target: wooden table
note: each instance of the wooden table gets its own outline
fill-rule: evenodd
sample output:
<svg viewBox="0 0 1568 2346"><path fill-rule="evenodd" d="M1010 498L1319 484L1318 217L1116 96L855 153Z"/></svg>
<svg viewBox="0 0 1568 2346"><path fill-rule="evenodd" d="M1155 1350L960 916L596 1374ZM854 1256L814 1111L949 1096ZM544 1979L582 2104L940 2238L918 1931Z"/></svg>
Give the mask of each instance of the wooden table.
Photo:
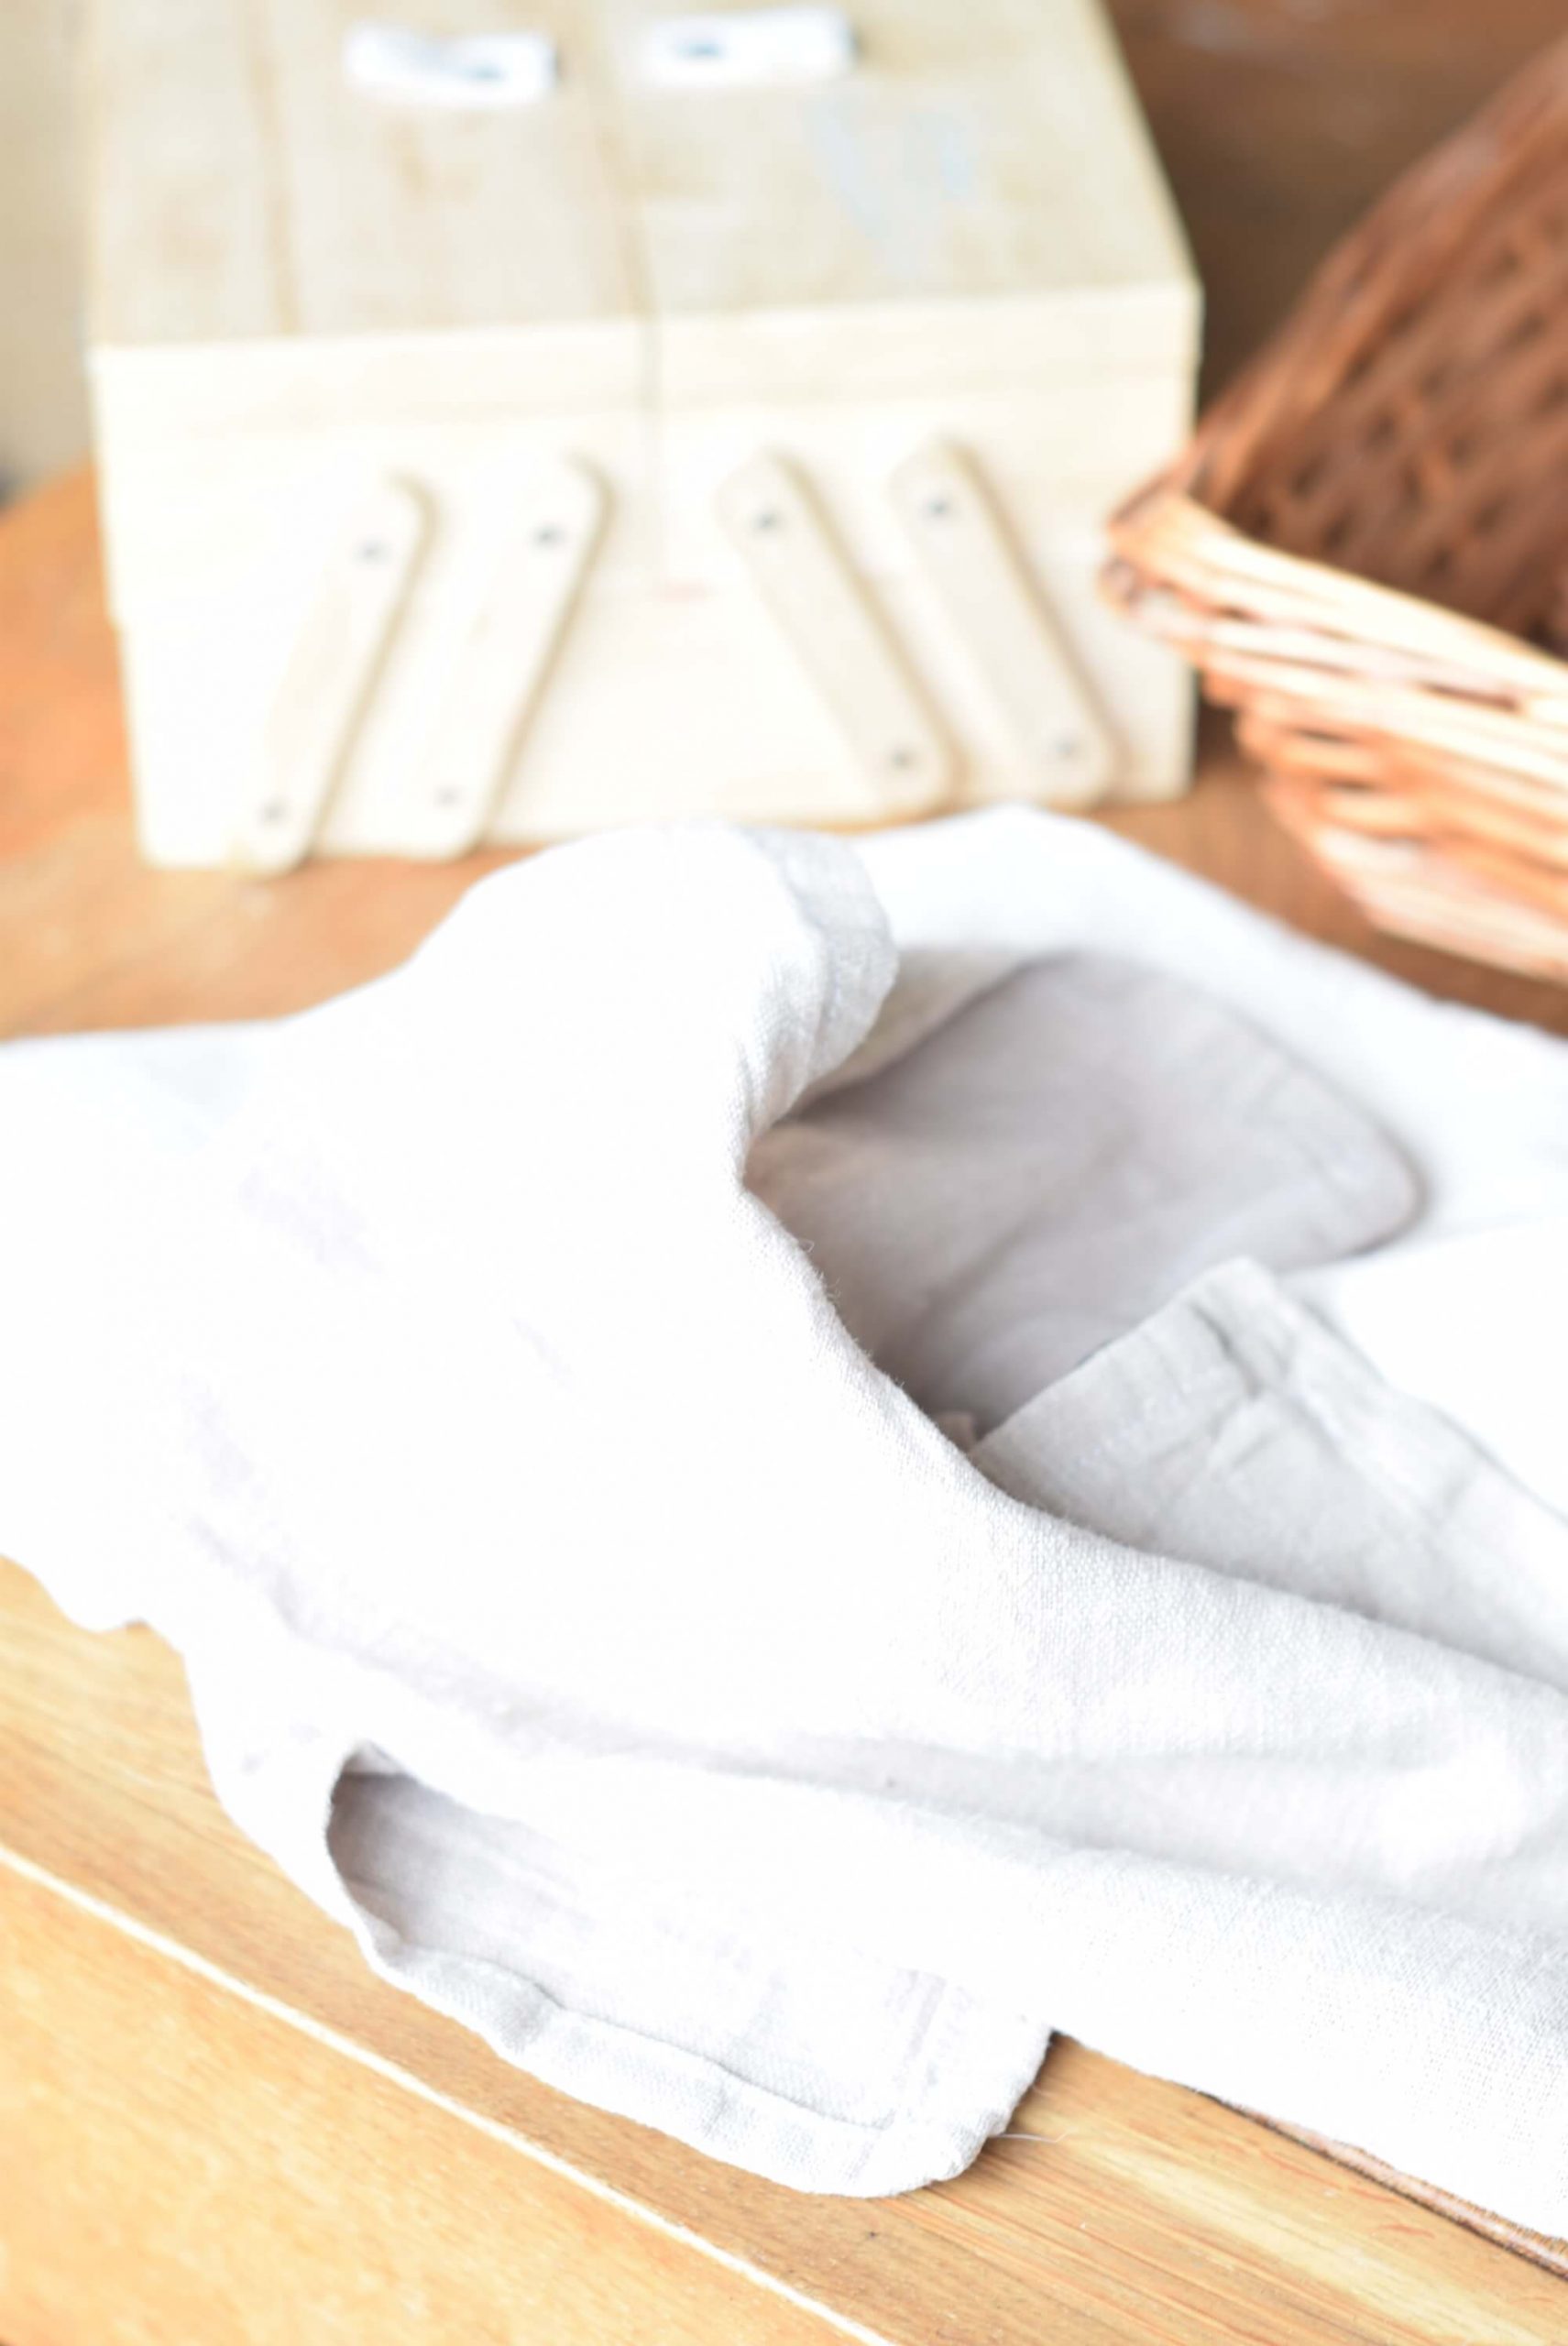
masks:
<svg viewBox="0 0 1568 2346"><path fill-rule="evenodd" d="M0 1564L0 2338L6 2346L261 2346L411 2338L545 2346L767 2346L848 2338L932 2346L1558 2346L1568 2335L1568 2280L1533 2260L1555 2252L1494 2225L1491 2237L1236 2112L1059 2044L1006 2133L959 2181L888 2203L801 2199L548 2092L364 1970L350 1944L229 1826L207 1789L178 1662L148 1632L92 1638L70 1629L20 1571ZM117 689L98 582L89 482L55 486L0 523L0 1034L270 1014L303 1005L397 961L484 866L318 865L280 882L143 870L131 848ZM1222 366L1290 294L1301 268L1387 174L1561 20L1556 0L1414 0L1344 11L1245 0L1123 1L1123 26L1210 280ZM1568 1031L1568 994L1374 938L1262 814L1216 729L1191 801L1115 818L1115 828L1432 990Z"/></svg>

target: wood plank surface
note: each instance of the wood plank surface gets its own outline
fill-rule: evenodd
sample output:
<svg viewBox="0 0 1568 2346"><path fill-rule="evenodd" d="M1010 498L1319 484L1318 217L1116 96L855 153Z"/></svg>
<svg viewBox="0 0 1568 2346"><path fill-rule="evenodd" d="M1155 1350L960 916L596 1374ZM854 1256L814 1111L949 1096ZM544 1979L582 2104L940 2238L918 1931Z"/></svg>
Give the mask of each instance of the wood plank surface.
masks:
<svg viewBox="0 0 1568 2346"><path fill-rule="evenodd" d="M300 334L323 337L626 320L641 307L637 253L607 164L604 86L592 67L588 0L497 0L485 29L543 31L555 40L564 65L559 87L535 106L477 113L389 104L349 85L340 66L344 33L365 12L351 0L89 0L83 58L85 145L89 158L87 311L89 340L112 346L214 343ZM385 12L435 36L477 29L469 0L423 0L419 9Z"/></svg>
<svg viewBox="0 0 1568 2346"><path fill-rule="evenodd" d="M808 2346L843 2335L821 2316L514 2149L509 2141L366 2064L347 2065L339 2050L23 1876L5 1883L0 1988L9 2019L0 2063L0 2187L6 2253L0 2307L9 2346L63 2339L211 2346L237 2336L260 2345L420 2338L579 2345L641 2337L690 2346L721 2338L740 2346Z"/></svg>

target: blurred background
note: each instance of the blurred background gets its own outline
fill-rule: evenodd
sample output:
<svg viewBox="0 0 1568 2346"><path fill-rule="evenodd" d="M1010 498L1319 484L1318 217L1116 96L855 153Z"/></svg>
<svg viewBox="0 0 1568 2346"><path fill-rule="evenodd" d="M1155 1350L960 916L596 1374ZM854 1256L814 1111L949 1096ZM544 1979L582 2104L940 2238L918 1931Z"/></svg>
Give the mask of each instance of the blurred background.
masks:
<svg viewBox="0 0 1568 2346"><path fill-rule="evenodd" d="M1568 27L1563 0L1110 0L1110 5L1194 247L1209 305L1205 391L1223 381L1288 305L1311 265L1401 168L1462 119L1539 46ZM77 323L73 61L88 0L5 0L0 8L0 494L6 496L84 455L88 428Z"/></svg>
<svg viewBox="0 0 1568 2346"><path fill-rule="evenodd" d="M87 431L86 404L80 358L76 265L78 185L75 167L73 59L82 18L78 0L8 0L0 10L0 494L8 495L84 455Z"/></svg>

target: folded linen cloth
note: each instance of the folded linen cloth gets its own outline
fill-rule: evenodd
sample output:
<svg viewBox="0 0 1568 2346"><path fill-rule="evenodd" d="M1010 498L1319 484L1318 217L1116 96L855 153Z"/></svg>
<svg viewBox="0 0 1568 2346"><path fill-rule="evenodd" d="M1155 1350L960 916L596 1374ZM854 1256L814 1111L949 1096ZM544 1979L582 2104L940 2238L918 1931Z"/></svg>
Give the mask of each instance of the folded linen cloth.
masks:
<svg viewBox="0 0 1568 2346"><path fill-rule="evenodd" d="M1130 1334L1017 1411L970 1453L974 1464L1015 1497L1146 1552L1164 1552L1388 1622L1568 1692L1568 1524L1504 1473L1453 1424L1392 1387L1254 1263L1235 1260L1207 1275Z"/></svg>
<svg viewBox="0 0 1568 2346"><path fill-rule="evenodd" d="M751 1153L748 1183L808 1249L850 1333L929 1413L991 1425L1144 1315L1202 1267L1243 1253L1282 1269L1331 1262L1404 1226L1417 1204L1410 1173L1365 1118L1227 1008L1177 979L1099 954L1061 954L1030 963L981 988L899 1055L767 1131Z"/></svg>
<svg viewBox="0 0 1568 2346"><path fill-rule="evenodd" d="M0 1358L0 1540L87 1621L146 1617L182 1649L222 1797L387 1970L550 2079L806 2187L885 2192L955 2169L1001 2124L1057 2025L1154 2069L1333 2134L1531 2224L1568 2228L1568 1710L1557 1682L1564 1601L1553 1519L1455 1429L1408 1398L1336 1410L1341 1388L1379 1394L1376 1373L1252 1271L1167 1305L963 1455L851 1340L808 1256L740 1179L752 1146L815 1084L809 1124L888 1076L944 1029L1047 956L1115 955L1263 1026L1264 1097L1321 1110L1362 1174L1285 1181L1348 1249L1397 1223L1412 1200L1396 1158L1288 1054L1377 1110L1427 1197L1411 1239L1311 1278L1325 1310L1350 1315L1364 1274L1568 1203L1568 1055L1544 1038L1436 1006L1300 942L1086 827L1008 816L850 848L704 830L597 841L487 882L404 973L278 1030L16 1047L0 1056L0 1269L12 1339ZM1210 1471L1245 1407L1292 1515L1277 1539L1252 1474ZM1106 1428L1093 1392L1165 1391L1179 1359L1186 1429L1141 1406ZM1076 1496L1085 1445L1075 1387L1107 1436L1100 1496ZM1219 1328L1232 1328L1246 1393L1200 1369ZM1488 1392L1530 1381L1528 1330L1514 1329ZM1522 1558L1511 1621L1492 1625L1486 1587ZM1168 1494L1147 1522L1113 1513L1146 1477ZM1159 1299L1150 1259L1110 1321ZM1402 1515L1387 1498L1391 1451L1420 1494ZM1113 1526L1176 1552L1138 1552L1080 1524ZM975 1414L1015 1398L1023 1358ZM1310 1259L1293 1214L1279 1263Z"/></svg>

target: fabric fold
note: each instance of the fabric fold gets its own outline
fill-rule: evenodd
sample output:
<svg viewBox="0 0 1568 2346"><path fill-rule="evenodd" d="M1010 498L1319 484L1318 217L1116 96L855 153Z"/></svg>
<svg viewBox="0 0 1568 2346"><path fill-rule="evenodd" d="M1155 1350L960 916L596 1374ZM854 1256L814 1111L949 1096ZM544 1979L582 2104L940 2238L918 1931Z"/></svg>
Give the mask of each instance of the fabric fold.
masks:
<svg viewBox="0 0 1568 2346"><path fill-rule="evenodd" d="M1355 1298L1427 1249L1568 1211L1568 1054L1545 1038L1440 1007L1283 933L1085 825L1005 816L850 846L712 829L627 835L544 857L484 882L403 972L280 1028L191 1040L39 1044L0 1054L1 1542L90 1622L147 1617L185 1653L216 1785L235 1814L394 1977L544 2077L802 2187L888 2192L953 2171L999 2123L1055 2026L1164 2074L1332 2135L1543 2230L1568 2230L1568 1732L1559 1527L1477 1442L1347 1351ZM792 1234L784 1159L882 1088L906 1110L960 1022L1025 1006L963 1127L996 1141L1003 1224L1026 1235L1015 1112L1037 1075L1045 1139L1072 1105L1049 1089L1084 994L1052 1043L1046 1004L1084 955L1144 1024L1212 1038L1172 1068L1190 1112L1208 1069L1235 1065L1224 1112L1252 1186L1213 1226L1252 1243L1259 1194L1290 1204L1275 1267L1314 1298L1320 1326L1260 1267L1212 1270L1159 1221L1142 1277L1066 1349L986 1357L1017 1281L1002 1277L974 1330L963 1310L984 1265L951 1267L951 1322L906 1390L844 1325L824 1232ZM1097 1148L1107 1200L1160 1197L1171 1088L1152 1087ZM916 1199L879 1280L919 1284L934 1220ZM970 1459L927 1414L937 1406L1001 1421ZM882 1243L875 1198L853 1197L855 1263ZM1098 1109L1099 1049L1074 1078L1085 1119ZM1497 1361L1493 1391L1531 1373L1519 1348ZM1090 1176L1079 1164L1056 1211L1069 1224ZM744 1184L777 1134L766 1202Z"/></svg>

